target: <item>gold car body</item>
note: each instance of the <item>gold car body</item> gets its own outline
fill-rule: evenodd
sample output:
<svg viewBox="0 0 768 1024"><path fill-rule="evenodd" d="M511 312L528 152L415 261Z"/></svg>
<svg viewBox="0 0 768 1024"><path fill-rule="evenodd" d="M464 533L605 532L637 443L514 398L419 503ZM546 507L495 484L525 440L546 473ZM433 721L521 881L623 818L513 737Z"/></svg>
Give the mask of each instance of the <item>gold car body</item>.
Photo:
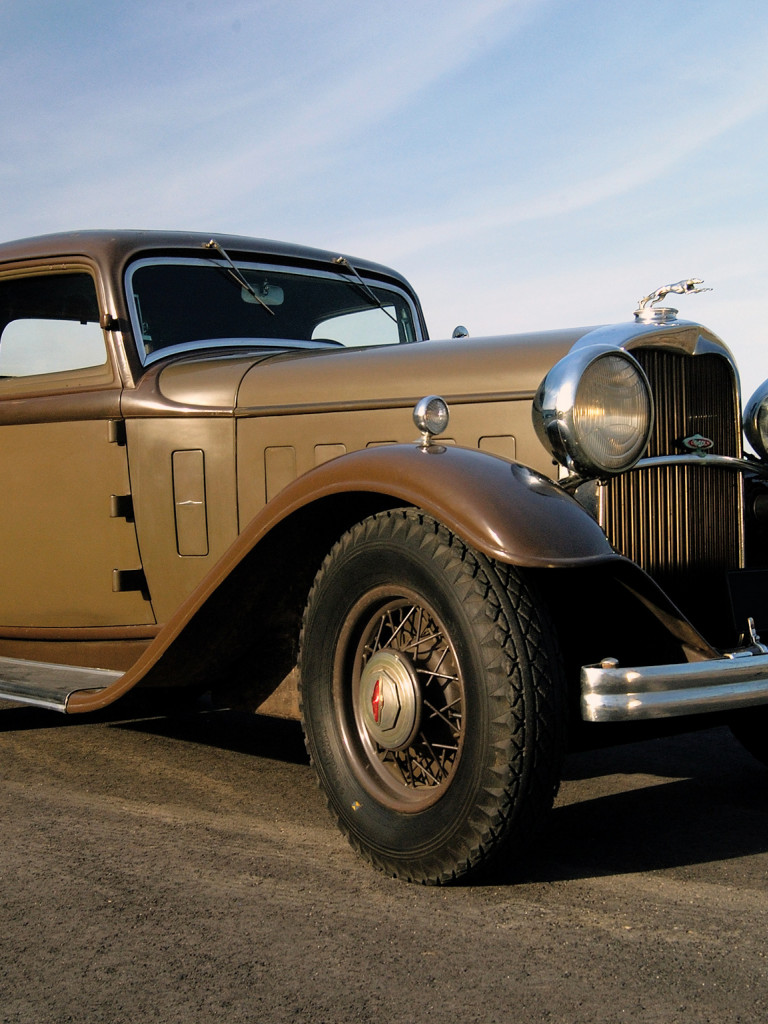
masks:
<svg viewBox="0 0 768 1024"><path fill-rule="evenodd" d="M612 602L618 586L625 602L684 652L679 661L721 658L723 654L681 613L634 556L609 542L600 515L557 483L562 473L532 422L531 406L548 371L581 345L602 343L608 329L617 348L716 354L734 378L731 417L738 425L739 409L732 358L724 344L702 326L680 322L564 330L496 337L429 341L418 299L406 281L388 268L311 249L235 237L143 232L83 232L0 245L0 283L28 282L8 293L27 295L39 281L92 282L104 359L88 365L9 374L0 379L0 470L6 495L0 507L0 658L5 662L3 694L74 713L104 706L139 683L206 687L270 712L297 716L294 665L302 612L311 581L331 546L351 525L387 507L422 508L487 557L537 571L561 569L555 589L577 605L587 571L601 574L596 609ZM359 347L223 342L181 351L142 351L140 311L132 308L128 284L134 268L185 260L227 268L230 256L303 273L346 276L367 286L394 288L410 312L412 343ZM432 445L418 445L411 413L416 401L429 394L441 395L452 412L447 432ZM596 610L595 639L582 647L597 660L612 653L608 616ZM739 525L739 552L733 569L743 568L743 528ZM742 459L740 439L728 458ZM5 312L6 323L30 312Z"/></svg>

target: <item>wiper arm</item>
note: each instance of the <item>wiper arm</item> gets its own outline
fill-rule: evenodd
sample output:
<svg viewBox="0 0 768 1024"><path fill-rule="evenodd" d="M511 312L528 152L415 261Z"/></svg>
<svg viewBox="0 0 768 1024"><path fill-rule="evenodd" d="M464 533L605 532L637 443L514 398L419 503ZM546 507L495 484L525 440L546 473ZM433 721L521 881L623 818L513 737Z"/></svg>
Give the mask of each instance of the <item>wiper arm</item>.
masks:
<svg viewBox="0 0 768 1024"><path fill-rule="evenodd" d="M262 299L241 272L221 245L214 238L203 244L203 248L216 250L226 261L229 265L228 272L272 317L276 314Z"/></svg>
<svg viewBox="0 0 768 1024"><path fill-rule="evenodd" d="M382 302L379 298L369 286L362 278L357 270L345 256L338 256L331 262L338 266L343 267L351 272L354 276L359 287L372 303L379 308L394 322L399 326L398 320Z"/></svg>

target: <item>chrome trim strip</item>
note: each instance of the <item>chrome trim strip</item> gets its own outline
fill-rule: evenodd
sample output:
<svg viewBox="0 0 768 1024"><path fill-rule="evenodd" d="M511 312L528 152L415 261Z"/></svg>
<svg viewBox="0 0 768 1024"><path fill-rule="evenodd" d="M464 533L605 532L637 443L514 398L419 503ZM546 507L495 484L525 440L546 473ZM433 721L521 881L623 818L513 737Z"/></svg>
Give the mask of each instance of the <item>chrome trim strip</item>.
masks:
<svg viewBox="0 0 768 1024"><path fill-rule="evenodd" d="M115 626L60 627L12 626L0 625L0 640L21 640L33 642L52 642L85 643L95 641L109 642L128 640L149 642L157 636L161 627L155 624Z"/></svg>
<svg viewBox="0 0 768 1024"><path fill-rule="evenodd" d="M642 458L632 467L631 472L639 470L678 465L687 465L704 468L714 467L768 478L768 463L755 461L737 457L712 454L675 454ZM558 482L570 494L583 484L590 483L594 478L581 476L574 473Z"/></svg>
<svg viewBox="0 0 768 1024"><path fill-rule="evenodd" d="M12 703L25 705L63 713L66 713L66 704L69 694L64 695L55 699L51 698L25 695L17 693L0 691L0 700L4 700Z"/></svg>
<svg viewBox="0 0 768 1024"><path fill-rule="evenodd" d="M768 653L753 656L725 658L688 664L632 667L608 666L584 666L581 670L581 715L583 720L593 722L609 722L651 719L733 709L768 703Z"/></svg>
<svg viewBox="0 0 768 1024"><path fill-rule="evenodd" d="M726 456L714 454L682 454L678 455L666 455L643 458L638 461L633 468L638 469L668 466L672 465L715 466L740 472L753 472L768 475L768 466L732 456Z"/></svg>

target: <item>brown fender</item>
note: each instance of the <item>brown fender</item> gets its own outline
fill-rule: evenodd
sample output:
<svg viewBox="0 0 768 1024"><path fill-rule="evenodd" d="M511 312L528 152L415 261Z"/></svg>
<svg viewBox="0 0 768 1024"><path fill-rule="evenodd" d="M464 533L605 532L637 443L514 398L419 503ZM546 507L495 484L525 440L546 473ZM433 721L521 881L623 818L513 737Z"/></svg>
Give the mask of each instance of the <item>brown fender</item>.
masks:
<svg viewBox="0 0 768 1024"><path fill-rule="evenodd" d="M93 710L112 702L143 679L170 651L174 642L248 556L274 533L296 516L302 515L304 532L330 517L320 511L331 503L334 539L357 519L382 508L408 505L420 508L488 557L520 566L543 568L593 565L620 558L609 545L603 532L587 512L549 479L528 468L480 451L434 444L426 449L416 445L395 445L359 450L327 462L296 479L257 514L194 592L177 609L142 656L116 683L99 693L78 692L71 696L67 708L69 712Z"/></svg>
<svg viewBox="0 0 768 1024"><path fill-rule="evenodd" d="M617 557L596 521L572 498L545 476L523 466L477 450L434 444L425 449L417 445L393 445L361 450L336 458L305 474L285 489L245 530L238 543L252 537L254 543L264 533L263 520L275 523L298 508L331 495L358 492L372 492L393 496L399 504L417 506L444 524L473 547L492 558L522 566L545 567L580 565Z"/></svg>

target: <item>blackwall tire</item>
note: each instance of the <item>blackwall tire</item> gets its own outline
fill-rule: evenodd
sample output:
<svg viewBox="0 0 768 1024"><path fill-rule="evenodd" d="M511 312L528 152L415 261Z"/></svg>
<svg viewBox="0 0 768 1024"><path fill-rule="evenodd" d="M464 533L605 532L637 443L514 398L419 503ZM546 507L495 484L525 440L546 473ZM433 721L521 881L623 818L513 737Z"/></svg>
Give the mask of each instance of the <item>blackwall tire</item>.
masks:
<svg viewBox="0 0 768 1024"><path fill-rule="evenodd" d="M482 867L522 845L551 805L558 786L564 741L566 704L560 661L549 630L525 582L513 568L488 561L432 519L410 508L376 515L352 528L331 551L317 576L305 611L300 656L300 703L307 747L333 814L354 847L376 867L393 876L430 884L446 883Z"/></svg>

